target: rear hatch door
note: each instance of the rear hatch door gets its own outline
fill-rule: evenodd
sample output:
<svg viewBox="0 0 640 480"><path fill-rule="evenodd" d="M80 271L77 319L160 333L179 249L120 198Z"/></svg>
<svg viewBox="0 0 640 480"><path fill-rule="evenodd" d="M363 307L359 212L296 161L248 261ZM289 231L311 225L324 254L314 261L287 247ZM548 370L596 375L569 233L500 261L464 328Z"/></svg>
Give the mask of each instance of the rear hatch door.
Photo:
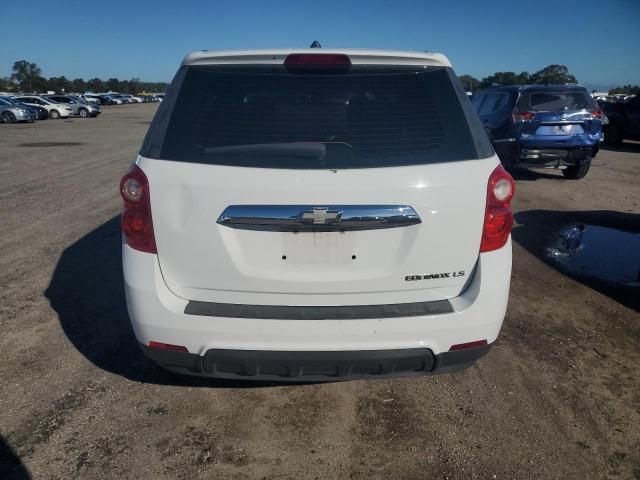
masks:
<svg viewBox="0 0 640 480"><path fill-rule="evenodd" d="M396 70L353 67L343 74L291 74L281 68L198 66L181 71L149 132L138 163L149 179L153 221L161 270L168 287L177 295L190 300L250 304L295 305L380 304L446 299L459 295L474 270L478 255L485 208L487 179L498 163L471 105L448 68Z"/></svg>
<svg viewBox="0 0 640 480"><path fill-rule="evenodd" d="M528 137L538 137L561 141L571 137L589 135L598 135L601 129L601 120L593 115L598 109L597 105L587 92L582 90L561 90L555 91L543 90L523 93L518 101L517 108L522 119L523 112L531 113L533 118L520 123L519 127L521 133Z"/></svg>

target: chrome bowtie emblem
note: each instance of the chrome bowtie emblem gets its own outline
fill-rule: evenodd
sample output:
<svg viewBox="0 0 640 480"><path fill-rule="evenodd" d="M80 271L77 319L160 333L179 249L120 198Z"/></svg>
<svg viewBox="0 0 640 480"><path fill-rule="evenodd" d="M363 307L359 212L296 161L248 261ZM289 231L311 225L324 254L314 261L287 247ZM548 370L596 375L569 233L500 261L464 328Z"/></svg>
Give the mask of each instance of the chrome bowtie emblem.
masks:
<svg viewBox="0 0 640 480"><path fill-rule="evenodd" d="M325 225L331 223L339 223L341 219L342 211L330 211L325 207L315 207L310 211L304 211L300 212L300 217L303 221L310 222L316 225Z"/></svg>

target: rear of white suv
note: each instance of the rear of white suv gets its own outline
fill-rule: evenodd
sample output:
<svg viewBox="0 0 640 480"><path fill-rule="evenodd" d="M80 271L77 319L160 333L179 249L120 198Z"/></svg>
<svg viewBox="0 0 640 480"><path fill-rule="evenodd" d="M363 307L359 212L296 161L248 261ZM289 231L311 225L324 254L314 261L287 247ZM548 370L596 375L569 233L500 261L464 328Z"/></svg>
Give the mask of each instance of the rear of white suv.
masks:
<svg viewBox="0 0 640 480"><path fill-rule="evenodd" d="M513 180L502 168L475 113L444 55L388 51L311 49L220 52L197 52L186 57L153 121L137 160L121 181L124 279L129 313L137 339L146 354L167 369L181 373L226 378L308 381L437 373L464 368L489 351L500 330L507 304L510 279Z"/></svg>

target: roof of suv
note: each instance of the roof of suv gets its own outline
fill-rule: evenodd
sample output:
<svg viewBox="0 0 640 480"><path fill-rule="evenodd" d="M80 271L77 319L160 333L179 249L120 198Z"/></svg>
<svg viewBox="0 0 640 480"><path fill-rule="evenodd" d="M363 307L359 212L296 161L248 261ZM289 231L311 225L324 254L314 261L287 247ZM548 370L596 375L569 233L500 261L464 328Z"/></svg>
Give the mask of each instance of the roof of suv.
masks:
<svg viewBox="0 0 640 480"><path fill-rule="evenodd" d="M184 58L182 65L231 64L282 64L288 54L343 54L349 56L351 64L400 65L421 65L451 67L449 59L441 53L391 50L353 49L330 49L308 48L306 49L271 49L212 51L205 50L192 52Z"/></svg>

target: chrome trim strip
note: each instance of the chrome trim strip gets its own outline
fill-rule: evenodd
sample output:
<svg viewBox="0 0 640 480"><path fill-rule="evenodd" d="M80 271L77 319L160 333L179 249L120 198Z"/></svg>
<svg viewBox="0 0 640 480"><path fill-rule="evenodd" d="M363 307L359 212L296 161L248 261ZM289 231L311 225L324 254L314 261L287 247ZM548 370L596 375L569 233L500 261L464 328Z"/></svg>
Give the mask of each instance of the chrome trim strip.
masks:
<svg viewBox="0 0 640 480"><path fill-rule="evenodd" d="M518 140L515 138L506 138L504 139L497 139L493 140L493 143L500 143L511 142L515 142Z"/></svg>
<svg viewBox="0 0 640 480"><path fill-rule="evenodd" d="M412 207L405 205L252 205L232 205L227 207L217 220L218 224L231 228L251 230L291 232L312 231L346 231L379 229L404 227L421 223L421 219Z"/></svg>

